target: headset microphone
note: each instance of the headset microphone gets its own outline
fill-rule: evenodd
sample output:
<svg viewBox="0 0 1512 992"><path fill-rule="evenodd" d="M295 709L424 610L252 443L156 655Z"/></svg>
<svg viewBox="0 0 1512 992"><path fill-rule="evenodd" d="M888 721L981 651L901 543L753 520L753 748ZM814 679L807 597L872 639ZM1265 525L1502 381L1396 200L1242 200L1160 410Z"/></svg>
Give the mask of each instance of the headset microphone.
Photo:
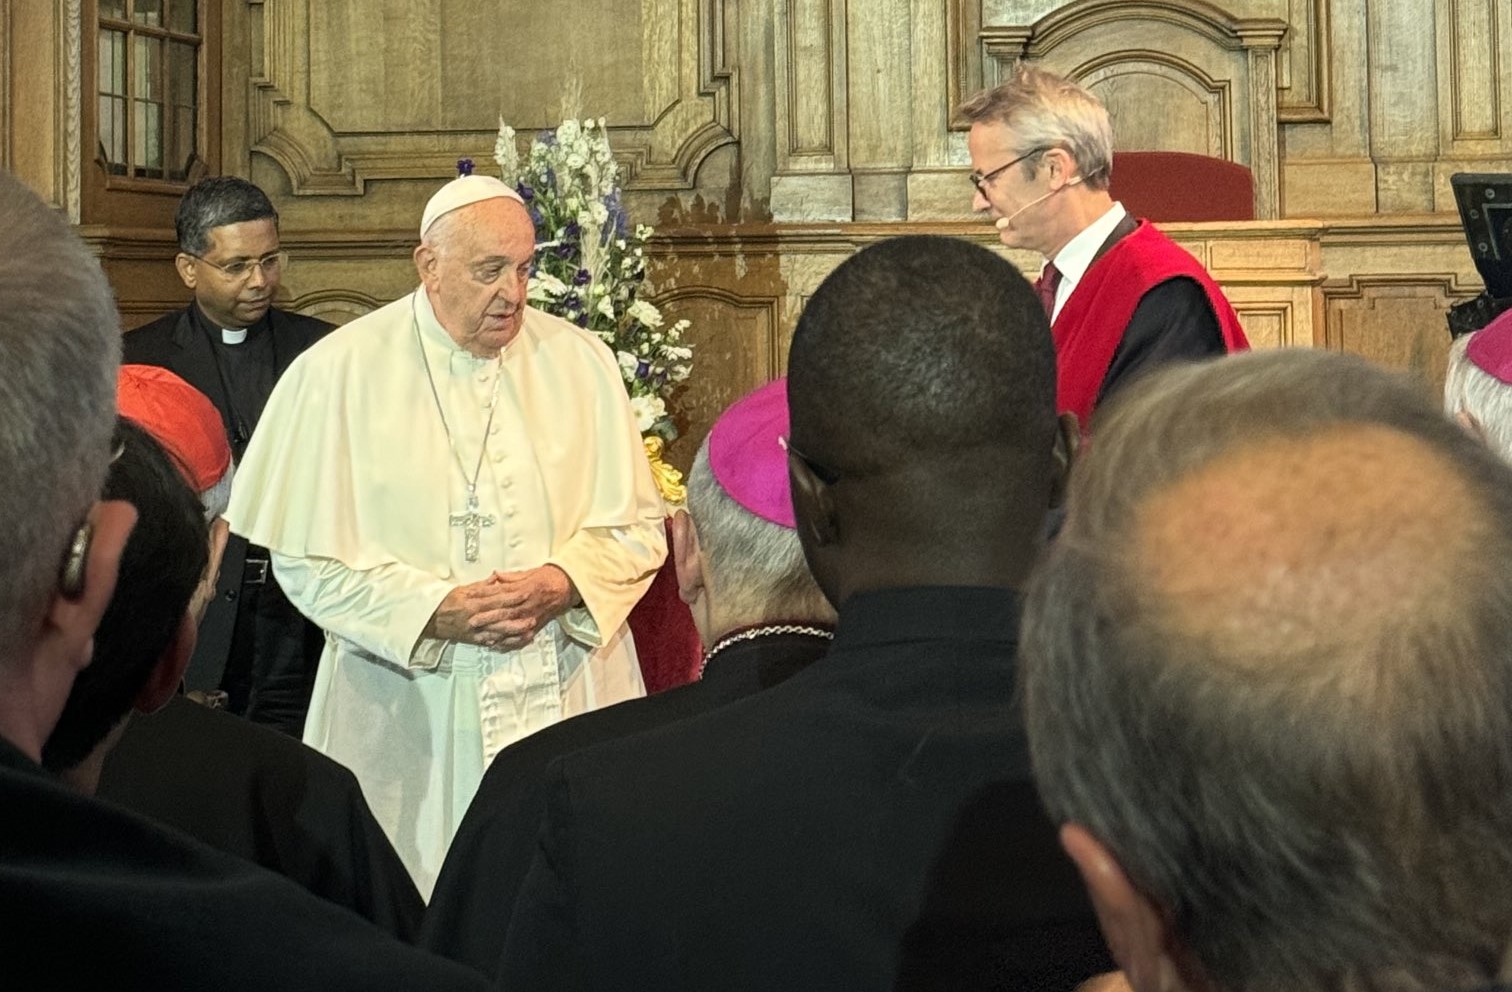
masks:
<svg viewBox="0 0 1512 992"><path fill-rule="evenodd" d="M1040 196L1021 207L1013 213L1003 218L999 218L995 223L995 227L1000 231L1006 229L1019 215L1047 199L1067 188L1080 184L1084 181L1084 177L1079 176L1062 185Z"/></svg>

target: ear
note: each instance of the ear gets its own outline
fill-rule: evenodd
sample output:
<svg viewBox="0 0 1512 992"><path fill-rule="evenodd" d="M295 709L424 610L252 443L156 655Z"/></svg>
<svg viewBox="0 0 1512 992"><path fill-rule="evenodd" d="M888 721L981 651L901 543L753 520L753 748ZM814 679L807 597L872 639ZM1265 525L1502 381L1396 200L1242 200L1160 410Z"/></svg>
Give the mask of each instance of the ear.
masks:
<svg viewBox="0 0 1512 992"><path fill-rule="evenodd" d="M1056 436L1053 444L1051 489L1049 506L1053 509L1061 507L1065 502L1070 472L1080 449L1081 437L1078 419L1074 413L1066 412L1059 415Z"/></svg>
<svg viewBox="0 0 1512 992"><path fill-rule="evenodd" d="M1487 442L1486 434L1483 426L1475 415L1466 410L1462 409L1453 417L1457 423L1474 438L1483 443Z"/></svg>
<svg viewBox="0 0 1512 992"><path fill-rule="evenodd" d="M192 291L196 289L197 283L197 271L194 265L195 260L186 253L180 252L175 256L175 266L179 276L186 287Z"/></svg>
<svg viewBox="0 0 1512 992"><path fill-rule="evenodd" d="M186 610L173 637L152 669L145 684L140 688L133 700L133 710L144 715L156 712L164 707L175 695L182 681L197 642L197 618Z"/></svg>
<svg viewBox="0 0 1512 992"><path fill-rule="evenodd" d="M693 520L686 510L677 510L672 519L672 537L674 557L674 566L681 600L691 606L706 590L706 581L701 562L701 549Z"/></svg>
<svg viewBox="0 0 1512 992"><path fill-rule="evenodd" d="M416 267L418 276L422 284L429 288L434 278L434 273L439 257L434 248L422 242L416 248L413 253L413 257Z"/></svg>
<svg viewBox="0 0 1512 992"><path fill-rule="evenodd" d="M822 547L836 543L840 536L833 495L829 486L817 477L805 461L789 453L788 460L790 483L797 527L801 536L806 537L811 547Z"/></svg>
<svg viewBox="0 0 1512 992"><path fill-rule="evenodd" d="M1179 971L1169 949L1174 943L1164 915L1150 900L1137 890L1111 852L1080 824L1069 823L1062 826L1060 833L1061 844L1081 874L1097 915L1100 927L1111 952L1135 992L1175 992L1186 988L1179 977Z"/></svg>
<svg viewBox="0 0 1512 992"><path fill-rule="evenodd" d="M88 664L92 656L94 635L114 591L121 556L136 519L136 510L125 501L103 501L95 504L88 518L92 531L84 551L82 583L71 594L59 589L54 593L45 617L37 652L38 660L56 673L59 665L68 667L70 684L74 675Z"/></svg>

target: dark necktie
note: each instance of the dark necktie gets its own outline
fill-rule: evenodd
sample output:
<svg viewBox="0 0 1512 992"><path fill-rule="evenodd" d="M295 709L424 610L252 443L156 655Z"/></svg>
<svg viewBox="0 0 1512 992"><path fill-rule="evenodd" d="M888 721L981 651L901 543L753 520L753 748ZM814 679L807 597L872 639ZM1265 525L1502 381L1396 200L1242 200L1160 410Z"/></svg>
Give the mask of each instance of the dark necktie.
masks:
<svg viewBox="0 0 1512 992"><path fill-rule="evenodd" d="M1047 318L1053 321L1053 317L1057 291L1062 278L1061 272L1051 263L1047 263L1035 285L1036 290Z"/></svg>

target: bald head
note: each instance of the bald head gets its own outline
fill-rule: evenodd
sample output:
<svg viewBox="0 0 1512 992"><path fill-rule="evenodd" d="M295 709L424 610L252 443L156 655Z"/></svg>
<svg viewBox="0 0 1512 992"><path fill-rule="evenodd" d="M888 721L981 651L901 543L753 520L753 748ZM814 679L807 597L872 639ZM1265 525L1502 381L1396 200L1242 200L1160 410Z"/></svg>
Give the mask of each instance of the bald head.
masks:
<svg viewBox="0 0 1512 992"><path fill-rule="evenodd" d="M1026 609L1023 682L1036 774L1053 815L1081 825L1112 852L1135 886L1158 906L1208 979L1221 989L1340 989L1392 970L1444 989L1493 975L1512 927L1512 472L1434 409L1414 385L1357 360L1315 351L1252 354L1156 375L1110 406L1096 427L1096 445L1075 473L1066 527L1032 586Z"/></svg>

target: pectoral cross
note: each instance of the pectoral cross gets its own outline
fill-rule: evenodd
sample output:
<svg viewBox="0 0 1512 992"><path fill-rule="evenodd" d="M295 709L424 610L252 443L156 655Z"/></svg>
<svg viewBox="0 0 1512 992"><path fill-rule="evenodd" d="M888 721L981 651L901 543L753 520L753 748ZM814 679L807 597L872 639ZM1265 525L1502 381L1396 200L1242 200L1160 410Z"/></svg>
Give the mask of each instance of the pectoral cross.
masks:
<svg viewBox="0 0 1512 992"><path fill-rule="evenodd" d="M480 556L481 527L493 526L496 522L496 516L479 512L479 503L474 486L469 485L467 489L466 508L464 512L449 514L450 527L462 527L464 536L464 557L467 562L477 562Z"/></svg>

